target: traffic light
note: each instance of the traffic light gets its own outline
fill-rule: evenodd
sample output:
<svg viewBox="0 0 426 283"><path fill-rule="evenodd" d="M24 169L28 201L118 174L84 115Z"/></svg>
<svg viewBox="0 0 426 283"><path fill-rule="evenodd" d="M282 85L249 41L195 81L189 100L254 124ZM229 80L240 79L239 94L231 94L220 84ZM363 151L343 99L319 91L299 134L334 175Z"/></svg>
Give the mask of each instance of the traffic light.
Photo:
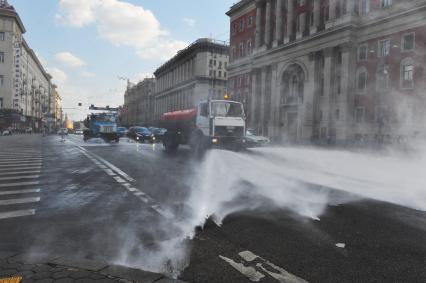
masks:
<svg viewBox="0 0 426 283"><path fill-rule="evenodd" d="M81 107L82 105L82 103L78 103L78 106Z"/></svg>

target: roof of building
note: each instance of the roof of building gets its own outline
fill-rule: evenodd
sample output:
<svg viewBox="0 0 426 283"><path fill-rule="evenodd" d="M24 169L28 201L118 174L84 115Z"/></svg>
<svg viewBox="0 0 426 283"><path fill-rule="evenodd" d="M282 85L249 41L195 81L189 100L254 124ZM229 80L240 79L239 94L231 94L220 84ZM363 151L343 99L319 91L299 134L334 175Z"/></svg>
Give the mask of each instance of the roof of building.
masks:
<svg viewBox="0 0 426 283"><path fill-rule="evenodd" d="M197 40L184 49L179 51L176 55L157 69L154 73L156 77L173 66L182 59L187 57L187 56L198 52L207 51L211 51L217 53L229 54L229 46L224 41L220 41L208 38L202 38Z"/></svg>
<svg viewBox="0 0 426 283"><path fill-rule="evenodd" d="M230 16L234 13L243 8L249 4L250 4L255 0L242 0L231 6L228 12L226 12L226 15Z"/></svg>
<svg viewBox="0 0 426 283"><path fill-rule="evenodd" d="M22 33L25 33L26 31L22 21L21 21L20 17L13 6L9 4L7 0L0 0L0 16L4 16L14 18L17 22L20 28Z"/></svg>

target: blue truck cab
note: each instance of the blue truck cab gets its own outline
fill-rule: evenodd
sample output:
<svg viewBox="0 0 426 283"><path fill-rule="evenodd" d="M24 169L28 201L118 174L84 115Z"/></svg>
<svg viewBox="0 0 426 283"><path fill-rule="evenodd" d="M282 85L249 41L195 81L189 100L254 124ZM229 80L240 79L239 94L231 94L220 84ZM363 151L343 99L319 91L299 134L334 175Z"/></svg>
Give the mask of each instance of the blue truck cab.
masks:
<svg viewBox="0 0 426 283"><path fill-rule="evenodd" d="M101 138L109 142L114 141L119 142L119 138L120 138L119 134L117 130L117 119L116 114L112 113L93 113L89 115L85 121L85 125L87 129L83 132L84 136L84 142L92 138Z"/></svg>

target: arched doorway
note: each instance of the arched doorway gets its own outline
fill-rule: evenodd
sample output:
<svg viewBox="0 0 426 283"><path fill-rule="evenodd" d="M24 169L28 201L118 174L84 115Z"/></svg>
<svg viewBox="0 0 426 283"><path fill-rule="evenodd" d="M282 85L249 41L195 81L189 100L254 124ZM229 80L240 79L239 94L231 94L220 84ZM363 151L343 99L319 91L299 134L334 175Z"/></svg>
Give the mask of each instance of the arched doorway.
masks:
<svg viewBox="0 0 426 283"><path fill-rule="evenodd" d="M281 138L283 142L287 142L294 143L298 141L301 134L300 125L300 109L304 99L304 94L305 74L302 68L299 64L291 64L284 72L281 78L280 85L280 116L279 120L281 132Z"/></svg>

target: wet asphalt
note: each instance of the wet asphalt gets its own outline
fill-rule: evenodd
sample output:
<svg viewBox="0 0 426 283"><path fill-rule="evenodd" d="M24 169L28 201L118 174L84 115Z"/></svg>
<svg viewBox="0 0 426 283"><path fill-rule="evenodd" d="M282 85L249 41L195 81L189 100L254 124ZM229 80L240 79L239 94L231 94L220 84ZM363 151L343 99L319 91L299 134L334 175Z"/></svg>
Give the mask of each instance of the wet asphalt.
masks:
<svg viewBox="0 0 426 283"><path fill-rule="evenodd" d="M186 203L189 196L192 179L197 172L200 160L192 157L190 149L182 148L175 154L166 154L161 145L139 144L124 139L118 144L107 144L95 141L84 143L81 136L70 135L63 143L58 136L41 137L35 135L25 136L0 137L0 152L20 152L30 149L34 152L39 151L42 161L39 183L30 187L41 191L28 197L40 197L40 202L0 206L0 212L34 209L34 214L28 216L0 219L0 251L9 251L53 254L100 260L158 271L158 253L174 254L172 246L162 250L160 243L180 235L180 225L191 213ZM184 242L190 247L186 267L178 266L181 279L190 282L251 282L248 270L261 274L261 282L426 282L426 213L395 205L371 200L358 199L348 203L329 205L319 221L305 218L283 209L241 211L227 216L220 227L210 220L202 229L198 229L194 239ZM249 251L259 257L252 260L243 259L240 252ZM292 281L284 276L289 273L297 278ZM343 192L332 192L338 197L345 197ZM238 271L235 266L245 266L243 272ZM20 189L30 189L26 184ZM169 271L177 271L168 266Z"/></svg>

